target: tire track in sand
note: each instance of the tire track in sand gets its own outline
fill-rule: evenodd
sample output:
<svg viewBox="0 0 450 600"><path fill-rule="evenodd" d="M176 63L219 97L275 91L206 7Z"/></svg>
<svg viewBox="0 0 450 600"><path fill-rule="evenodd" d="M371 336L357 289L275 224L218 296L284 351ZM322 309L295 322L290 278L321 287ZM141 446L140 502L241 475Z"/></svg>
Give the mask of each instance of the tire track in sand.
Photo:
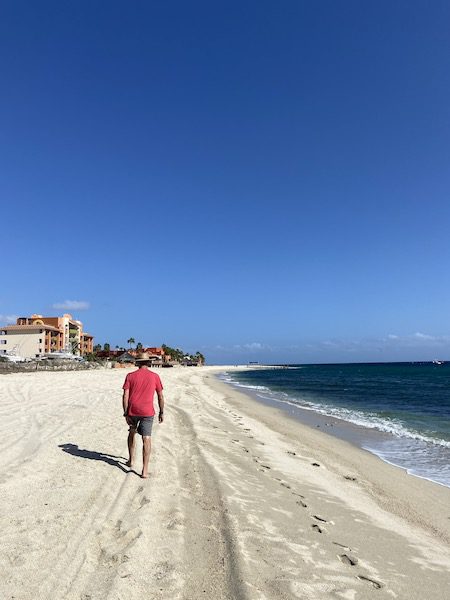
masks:
<svg viewBox="0 0 450 600"><path fill-rule="evenodd" d="M136 487L136 482L130 473L118 487L116 481L111 479L93 492L89 507L82 518L77 520L76 527L69 533L63 550L57 563L52 566L51 574L40 587L39 593L41 598L73 598L85 587L85 583L97 569L105 555L105 547L109 544L108 554L112 556L120 554L142 534L137 526L128 531L121 527L120 519L138 495L142 495L143 487Z"/></svg>
<svg viewBox="0 0 450 600"><path fill-rule="evenodd" d="M190 516L184 534L185 554L183 563L185 574L184 598L208 597L217 600L246 600L247 594L239 563L239 552L236 546L232 523L228 516L228 510L224 504L217 474L202 454L190 416L178 406L172 406L172 414L176 415L179 426L183 429L184 453L180 454L179 471L182 482L181 497L182 513Z"/></svg>

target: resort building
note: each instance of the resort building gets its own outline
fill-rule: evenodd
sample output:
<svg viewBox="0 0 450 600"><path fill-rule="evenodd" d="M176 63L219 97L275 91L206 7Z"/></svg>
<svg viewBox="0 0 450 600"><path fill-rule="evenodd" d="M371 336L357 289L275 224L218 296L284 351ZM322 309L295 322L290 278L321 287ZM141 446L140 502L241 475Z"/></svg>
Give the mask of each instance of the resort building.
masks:
<svg viewBox="0 0 450 600"><path fill-rule="evenodd" d="M61 317L46 317L35 314L30 317L18 317L17 324L0 328L0 355L10 353L17 354L25 358L36 358L52 352L68 351L76 355L82 356L93 351L93 336L83 331L82 321L74 320L70 314L65 314Z"/></svg>
<svg viewBox="0 0 450 600"><path fill-rule="evenodd" d="M145 347L145 352L149 353L150 355L159 358L163 363L166 359L167 361L166 356L164 349L160 347L147 347L146 349Z"/></svg>
<svg viewBox="0 0 450 600"><path fill-rule="evenodd" d="M159 366L171 364L171 356L165 353L164 349L160 347L143 347L141 348L131 349L127 350L123 349L109 350L100 350L95 353L97 358L104 359L121 363L134 363L140 353L145 352L149 355L149 359L152 363L153 366Z"/></svg>
<svg viewBox="0 0 450 600"><path fill-rule="evenodd" d="M149 354L150 358L155 366L161 365L170 362L171 356L166 354L162 347L143 347L140 349L136 349L128 351L136 357L140 352L144 352Z"/></svg>

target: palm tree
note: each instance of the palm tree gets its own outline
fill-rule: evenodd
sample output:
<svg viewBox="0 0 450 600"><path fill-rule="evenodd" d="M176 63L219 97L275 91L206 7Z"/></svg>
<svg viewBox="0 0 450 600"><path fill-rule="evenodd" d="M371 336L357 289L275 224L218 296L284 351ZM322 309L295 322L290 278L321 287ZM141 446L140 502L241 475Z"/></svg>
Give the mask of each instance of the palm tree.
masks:
<svg viewBox="0 0 450 600"><path fill-rule="evenodd" d="M199 365L203 365L205 362L205 358L203 354L197 351L194 357L194 358L197 362Z"/></svg>
<svg viewBox="0 0 450 600"><path fill-rule="evenodd" d="M131 349L133 344L135 343L135 339L132 337L130 337L127 341L127 342L130 346L130 350Z"/></svg>
<svg viewBox="0 0 450 600"><path fill-rule="evenodd" d="M138 342L136 346L136 350L142 350L143 348L143 346L141 342Z"/></svg>

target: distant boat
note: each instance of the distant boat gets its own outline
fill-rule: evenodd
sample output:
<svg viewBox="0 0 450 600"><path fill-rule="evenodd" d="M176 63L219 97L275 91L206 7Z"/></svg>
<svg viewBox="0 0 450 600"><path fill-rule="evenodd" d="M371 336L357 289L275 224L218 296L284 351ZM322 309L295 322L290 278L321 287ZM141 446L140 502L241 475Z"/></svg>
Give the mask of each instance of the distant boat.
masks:
<svg viewBox="0 0 450 600"><path fill-rule="evenodd" d="M444 361L437 360L433 360L432 363L436 365L443 365L444 363Z"/></svg>

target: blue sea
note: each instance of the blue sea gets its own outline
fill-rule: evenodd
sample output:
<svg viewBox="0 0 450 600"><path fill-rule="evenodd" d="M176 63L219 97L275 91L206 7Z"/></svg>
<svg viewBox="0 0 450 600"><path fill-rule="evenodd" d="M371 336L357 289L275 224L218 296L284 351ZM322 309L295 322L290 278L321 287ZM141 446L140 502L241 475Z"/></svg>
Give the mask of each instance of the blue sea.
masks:
<svg viewBox="0 0 450 600"><path fill-rule="evenodd" d="M437 483L450 487L450 363L400 363L364 364L292 365L285 368L260 368L223 374L224 380L251 393L258 400L284 408L312 426L315 415L319 420L317 426L328 426L326 432L352 441L390 463L406 469L410 474L429 479Z"/></svg>

